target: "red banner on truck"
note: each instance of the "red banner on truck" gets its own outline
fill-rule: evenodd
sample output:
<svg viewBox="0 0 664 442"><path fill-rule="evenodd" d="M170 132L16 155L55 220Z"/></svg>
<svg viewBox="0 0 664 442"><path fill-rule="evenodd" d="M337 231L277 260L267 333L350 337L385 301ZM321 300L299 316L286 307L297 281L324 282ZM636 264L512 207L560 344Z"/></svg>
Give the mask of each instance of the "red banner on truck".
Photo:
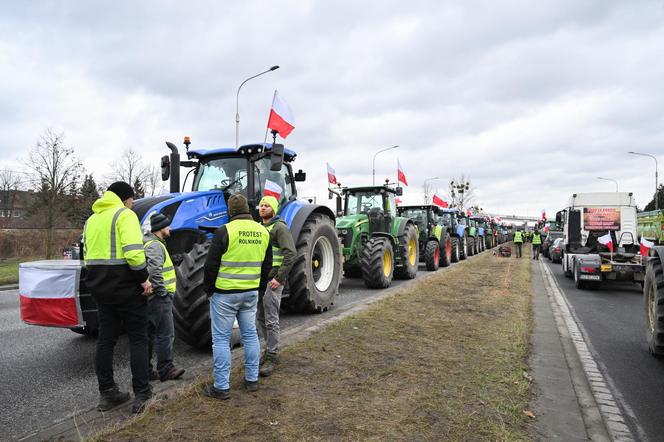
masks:
<svg viewBox="0 0 664 442"><path fill-rule="evenodd" d="M583 218L584 220L584 229L589 231L602 230L621 230L621 213L619 208L584 208Z"/></svg>

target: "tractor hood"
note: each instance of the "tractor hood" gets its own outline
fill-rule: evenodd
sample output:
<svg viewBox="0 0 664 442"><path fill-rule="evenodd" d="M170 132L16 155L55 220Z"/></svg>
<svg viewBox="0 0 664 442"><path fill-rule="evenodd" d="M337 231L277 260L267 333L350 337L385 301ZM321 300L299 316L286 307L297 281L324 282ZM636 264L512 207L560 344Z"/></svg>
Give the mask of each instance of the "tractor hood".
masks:
<svg viewBox="0 0 664 442"><path fill-rule="evenodd" d="M346 229L355 228L360 225L368 222L368 216L364 214L359 214L355 215L351 215L337 218L336 223L336 229Z"/></svg>
<svg viewBox="0 0 664 442"><path fill-rule="evenodd" d="M198 230L200 226L209 227L218 227L228 222L228 212L225 198L222 192L214 190L213 191L178 193L167 194L154 197L148 197L136 200L133 209L136 213L144 229L149 229L149 218L153 213L160 212L171 217L171 230L190 229Z"/></svg>

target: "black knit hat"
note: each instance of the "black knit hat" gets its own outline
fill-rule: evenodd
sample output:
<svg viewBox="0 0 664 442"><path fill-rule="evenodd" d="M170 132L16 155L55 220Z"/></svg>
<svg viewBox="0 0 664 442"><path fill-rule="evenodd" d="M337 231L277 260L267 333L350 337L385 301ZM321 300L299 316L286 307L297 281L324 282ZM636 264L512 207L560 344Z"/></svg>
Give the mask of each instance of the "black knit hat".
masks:
<svg viewBox="0 0 664 442"><path fill-rule="evenodd" d="M247 200L242 194L236 193L231 196L228 201L228 210L230 218L242 214L250 214L250 211Z"/></svg>
<svg viewBox="0 0 664 442"><path fill-rule="evenodd" d="M106 191L110 191L114 193L119 197L121 201L124 201L135 196L133 188L127 183L123 181L118 181L111 184Z"/></svg>
<svg viewBox="0 0 664 442"><path fill-rule="evenodd" d="M161 213L154 213L150 218L151 232L155 232L160 230L170 225L171 221L170 217Z"/></svg>

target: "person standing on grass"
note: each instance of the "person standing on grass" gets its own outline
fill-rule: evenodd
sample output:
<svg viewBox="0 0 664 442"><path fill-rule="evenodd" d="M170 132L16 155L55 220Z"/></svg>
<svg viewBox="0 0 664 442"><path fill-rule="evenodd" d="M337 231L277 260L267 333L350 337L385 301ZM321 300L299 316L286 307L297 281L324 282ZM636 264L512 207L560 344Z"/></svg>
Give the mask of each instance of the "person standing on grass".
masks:
<svg viewBox="0 0 664 442"><path fill-rule="evenodd" d="M535 230L532 237L533 259L538 260L539 260L539 258L540 248L542 243L541 236L538 230Z"/></svg>
<svg viewBox="0 0 664 442"><path fill-rule="evenodd" d="M273 263L268 278L267 286L259 291L259 298L257 316L258 327L265 341L265 351L261 359L259 375L266 378L272 374L278 361L279 337L280 333L279 318L280 305L282 293L296 255L295 247L292 235L286 224L277 214L279 204L275 196L264 196L259 205L259 214L263 224L269 232L272 248Z"/></svg>
<svg viewBox="0 0 664 442"><path fill-rule="evenodd" d="M110 185L102 197L95 201L92 207L93 213L86 222L83 235L84 260L87 271L85 281L98 307L99 332L96 348L95 367L100 392L99 411L106 411L129 400L129 393L120 391L114 379L113 366L113 351L119 336L126 331L129 338L130 360L133 390L135 397L132 411L137 413L143 410L147 402L153 395L148 373L147 297L153 289L149 280L140 224L136 214L132 211L134 190L127 182L118 181Z"/></svg>
<svg viewBox="0 0 664 442"><path fill-rule="evenodd" d="M237 318L244 350L245 374L244 386L247 390L253 392L258 390L260 347L256 329L256 316L259 288L267 283L269 273L272 267L272 252L269 233L265 227L253 220L246 198L240 194L233 194L228 201L229 222L217 229L211 242L204 269L203 289L209 297L212 338L214 383L203 387L202 393L206 396L217 399L225 400L230 398L230 376L231 362L230 339L234 322Z"/></svg>
<svg viewBox="0 0 664 442"><path fill-rule="evenodd" d="M519 258L522 256L522 248L523 238L521 230L517 230L514 235L514 242L516 250L516 257Z"/></svg>
<svg viewBox="0 0 664 442"><path fill-rule="evenodd" d="M170 236L170 226L171 220L168 216L161 213L155 213L150 218L151 232L144 236L144 246L148 270L153 288L153 294L148 301L149 364L150 380L159 380L163 382L177 379L184 374L185 370L174 366L173 361L174 328L173 319L173 301L176 291L176 272L164 240ZM154 348L157 358L156 371L152 366L151 361Z"/></svg>

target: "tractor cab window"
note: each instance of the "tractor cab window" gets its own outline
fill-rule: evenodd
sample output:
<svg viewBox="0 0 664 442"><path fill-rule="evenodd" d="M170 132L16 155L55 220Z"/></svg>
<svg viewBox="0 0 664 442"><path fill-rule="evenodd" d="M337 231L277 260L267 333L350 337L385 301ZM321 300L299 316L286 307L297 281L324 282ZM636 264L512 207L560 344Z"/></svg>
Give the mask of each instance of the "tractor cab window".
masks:
<svg viewBox="0 0 664 442"><path fill-rule="evenodd" d="M227 190L232 193L239 192L246 196L247 188L247 171L248 161L242 157L226 157L203 162L200 163L199 169L193 184L193 190L197 191L218 190Z"/></svg>
<svg viewBox="0 0 664 442"><path fill-rule="evenodd" d="M369 192L363 192L349 193L347 198L346 215L365 214L369 214L369 212L383 212L383 195L379 192L367 191Z"/></svg>
<svg viewBox="0 0 664 442"><path fill-rule="evenodd" d="M256 201L259 201L266 189L273 192L280 193L281 197L280 202L281 205L285 204L294 194L293 183L291 177L290 171L287 165L283 164L281 170L276 172L270 170L271 161L269 157L264 157L254 163L255 179L254 187L256 192Z"/></svg>
<svg viewBox="0 0 664 442"><path fill-rule="evenodd" d="M423 209L419 209L411 208L413 209L408 209L401 213L404 217L409 218L414 221L422 232L426 228L428 224L427 215L427 211Z"/></svg>
<svg viewBox="0 0 664 442"><path fill-rule="evenodd" d="M443 213L438 216L438 224L446 225L451 226L452 224L452 214L450 213Z"/></svg>
<svg viewBox="0 0 664 442"><path fill-rule="evenodd" d="M391 193L386 193L385 198L386 198L386 202L385 207L387 215L388 214L393 218L397 216L396 207L395 194Z"/></svg>

